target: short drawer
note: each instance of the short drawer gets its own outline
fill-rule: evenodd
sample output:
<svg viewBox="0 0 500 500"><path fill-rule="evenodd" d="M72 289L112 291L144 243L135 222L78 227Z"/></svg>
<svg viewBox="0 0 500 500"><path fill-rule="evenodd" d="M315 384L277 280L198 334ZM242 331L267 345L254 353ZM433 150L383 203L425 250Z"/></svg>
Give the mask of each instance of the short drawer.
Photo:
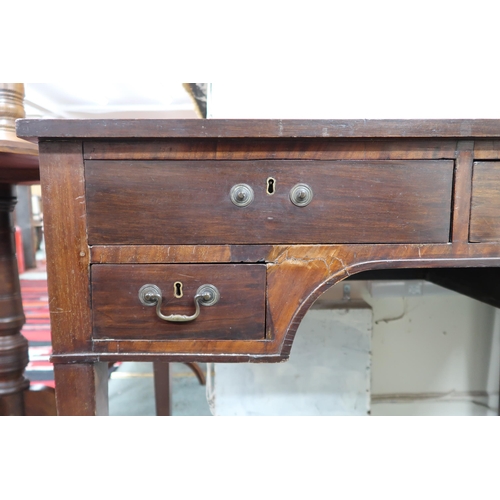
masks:
<svg viewBox="0 0 500 500"><path fill-rule="evenodd" d="M85 161L87 215L89 244L220 244L437 243L449 241L452 186L453 180L453 161L444 160L394 161L97 161ZM246 206L238 206L230 198L231 188L244 183L253 191L253 201ZM299 184L306 184L312 192L312 199L306 207L292 203L290 192ZM271 179L274 184L270 194L269 185Z"/></svg>
<svg viewBox="0 0 500 500"><path fill-rule="evenodd" d="M266 265L248 264L137 265L119 264L114 265L96 264L91 266L93 327L93 337L97 339L138 340L162 340L181 339L230 340L263 339L265 334ZM200 298L199 316L194 320L178 322L168 321L158 317L155 305L144 305L138 295L145 285L154 285L160 290L162 298L160 311L164 316L181 315L191 317L196 311L195 296L203 285L212 285L220 296L215 304L205 306Z"/></svg>
<svg viewBox="0 0 500 500"><path fill-rule="evenodd" d="M491 161L474 162L473 169L472 196L471 203L470 228L470 242L493 242L500 241L500 162Z"/></svg>

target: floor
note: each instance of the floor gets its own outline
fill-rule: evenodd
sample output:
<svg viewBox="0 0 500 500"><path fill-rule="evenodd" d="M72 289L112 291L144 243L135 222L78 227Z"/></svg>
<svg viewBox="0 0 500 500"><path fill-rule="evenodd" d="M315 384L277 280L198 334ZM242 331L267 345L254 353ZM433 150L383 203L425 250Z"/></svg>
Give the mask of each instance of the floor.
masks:
<svg viewBox="0 0 500 500"><path fill-rule="evenodd" d="M125 362L119 368L111 374L109 385L109 408L111 416L155 416L155 406L153 380L152 363L140 362ZM181 363L171 363L172 416L210 416L211 414L206 398L205 387L200 385L195 375L188 367ZM206 365L200 365L204 371Z"/></svg>

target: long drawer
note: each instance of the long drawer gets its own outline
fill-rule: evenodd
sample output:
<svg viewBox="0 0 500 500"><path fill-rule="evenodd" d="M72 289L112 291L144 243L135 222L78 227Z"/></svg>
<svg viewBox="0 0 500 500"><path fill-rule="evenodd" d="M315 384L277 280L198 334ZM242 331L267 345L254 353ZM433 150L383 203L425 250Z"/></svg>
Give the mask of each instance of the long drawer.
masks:
<svg viewBox="0 0 500 500"><path fill-rule="evenodd" d="M90 160L85 162L86 198L88 217L88 236L90 244L245 244L351 243L439 243L449 241L453 169L453 160L395 161L139 161ZM235 186L243 186L249 192L234 191ZM241 196L240 205L235 196Z"/></svg>
<svg viewBox="0 0 500 500"><path fill-rule="evenodd" d="M93 337L99 339L132 340L170 340L175 339L228 340L265 339L265 320L266 266L259 264L174 264L142 265L120 264L114 265L96 264L91 266L92 311L93 315ZM157 303L150 295L155 286L159 292L160 314L170 319L161 319L158 314ZM192 319L196 312L195 298L198 293L204 297L196 299L199 303L199 315ZM188 319L179 321L179 316L184 316Z"/></svg>

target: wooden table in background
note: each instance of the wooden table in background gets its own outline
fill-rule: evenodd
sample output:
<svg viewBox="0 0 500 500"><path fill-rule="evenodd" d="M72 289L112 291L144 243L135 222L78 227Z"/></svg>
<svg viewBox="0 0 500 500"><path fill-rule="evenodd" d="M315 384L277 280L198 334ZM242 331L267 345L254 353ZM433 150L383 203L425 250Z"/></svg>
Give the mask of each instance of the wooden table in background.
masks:
<svg viewBox="0 0 500 500"><path fill-rule="evenodd" d="M24 377L24 370L28 362L28 342L20 332L25 320L22 303L15 244L15 230L12 221L12 213L16 203L15 184L30 184L39 182L38 149L36 145L17 138L15 134L15 119L24 117L23 99L24 95L24 84L4 84L0 85L0 415L48 415L55 414L55 402L53 390L49 388L45 391L29 391L30 382Z"/></svg>

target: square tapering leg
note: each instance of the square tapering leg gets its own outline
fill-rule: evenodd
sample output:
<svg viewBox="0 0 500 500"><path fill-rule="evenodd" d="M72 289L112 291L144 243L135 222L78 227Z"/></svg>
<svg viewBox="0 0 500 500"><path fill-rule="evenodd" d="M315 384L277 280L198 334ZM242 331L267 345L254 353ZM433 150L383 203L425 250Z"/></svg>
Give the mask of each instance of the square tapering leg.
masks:
<svg viewBox="0 0 500 500"><path fill-rule="evenodd" d="M98 362L99 363L77 364L55 364L54 368L56 387L56 402L58 415L63 416L103 416L109 414L108 395L108 363Z"/></svg>

